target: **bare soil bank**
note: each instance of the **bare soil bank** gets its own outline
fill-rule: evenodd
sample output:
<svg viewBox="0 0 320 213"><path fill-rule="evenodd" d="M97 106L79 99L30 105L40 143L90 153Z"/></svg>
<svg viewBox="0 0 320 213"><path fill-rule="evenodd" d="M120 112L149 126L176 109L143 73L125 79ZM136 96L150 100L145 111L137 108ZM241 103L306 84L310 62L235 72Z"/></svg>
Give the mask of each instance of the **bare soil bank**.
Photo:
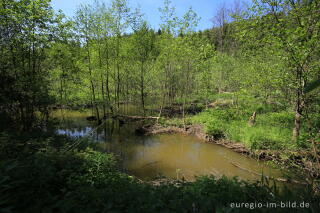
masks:
<svg viewBox="0 0 320 213"><path fill-rule="evenodd" d="M244 144L230 141L223 139L216 140L214 137L209 135L205 133L203 126L199 125L188 125L185 129L175 126L171 126L165 127L157 124L149 126L143 128L146 134L170 134L177 133L184 134L193 135L197 137L205 142L221 145L234 151L255 159L260 160L271 161L283 167L291 169L299 167L299 169L303 168L303 171L310 175L311 177L316 178L320 178L319 172L317 168L316 162L313 161L313 153L310 152L286 151L287 157L282 157L284 152L276 150L251 150L247 148Z"/></svg>

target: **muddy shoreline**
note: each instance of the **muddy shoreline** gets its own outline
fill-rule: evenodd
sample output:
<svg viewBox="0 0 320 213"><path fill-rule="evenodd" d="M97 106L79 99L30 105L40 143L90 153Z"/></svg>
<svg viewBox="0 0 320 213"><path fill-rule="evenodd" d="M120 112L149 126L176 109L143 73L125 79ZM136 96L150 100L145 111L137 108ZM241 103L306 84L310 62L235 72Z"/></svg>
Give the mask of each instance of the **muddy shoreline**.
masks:
<svg viewBox="0 0 320 213"><path fill-rule="evenodd" d="M284 153L280 151L266 150L251 150L244 146L244 144L230 141L223 139L216 140L214 137L209 135L205 133L203 126L199 124L195 125L188 125L185 129L180 127L174 126L162 126L158 124L154 124L143 129L146 133L151 135L156 134L172 134L177 133L195 136L203 141L203 142L217 144L232 150L235 152L239 153L256 160L270 161L274 163L283 168L292 169L298 169L293 167L294 164L299 166L300 171L302 167L303 172L307 172L311 176L315 178L319 178L319 172L315 170L314 162L309 158L313 159L312 158L312 153L292 152L287 153L291 157L284 159L280 155Z"/></svg>
<svg viewBox="0 0 320 213"><path fill-rule="evenodd" d="M195 136L203 141L208 143L212 143L223 146L236 152L239 153L261 160L270 160L274 159L275 156L268 154L269 155L262 154L261 156L254 152L248 149L241 143L237 143L233 142L223 139L216 140L214 137L209 135L205 133L204 129L201 125L197 124L199 125L188 125L185 129L180 127L174 126L169 126L165 127L160 125L154 125L147 128L145 128L146 134L151 134L149 135L158 134L170 134L177 133Z"/></svg>

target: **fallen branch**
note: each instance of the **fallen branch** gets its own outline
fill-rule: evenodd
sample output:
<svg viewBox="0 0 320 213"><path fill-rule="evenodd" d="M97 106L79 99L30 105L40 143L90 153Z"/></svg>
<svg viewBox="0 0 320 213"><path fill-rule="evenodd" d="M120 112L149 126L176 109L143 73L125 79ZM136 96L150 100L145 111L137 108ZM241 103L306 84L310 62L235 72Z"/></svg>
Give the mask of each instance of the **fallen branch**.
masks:
<svg viewBox="0 0 320 213"><path fill-rule="evenodd" d="M267 176L256 172L240 166L240 165L237 164L229 160L229 163L238 168L247 172L254 174L258 176L263 176L267 178L268 179L273 179L280 182L285 182L290 183L290 182L303 185L307 185L307 183L302 182L295 180L291 180L284 178L276 178Z"/></svg>
<svg viewBox="0 0 320 213"><path fill-rule="evenodd" d="M117 115L117 117L121 117L131 119L157 119L158 121L159 117L147 116L136 116L122 115Z"/></svg>
<svg viewBox="0 0 320 213"><path fill-rule="evenodd" d="M144 168L151 165L160 163L160 161L156 161L148 163L141 167L139 168Z"/></svg>

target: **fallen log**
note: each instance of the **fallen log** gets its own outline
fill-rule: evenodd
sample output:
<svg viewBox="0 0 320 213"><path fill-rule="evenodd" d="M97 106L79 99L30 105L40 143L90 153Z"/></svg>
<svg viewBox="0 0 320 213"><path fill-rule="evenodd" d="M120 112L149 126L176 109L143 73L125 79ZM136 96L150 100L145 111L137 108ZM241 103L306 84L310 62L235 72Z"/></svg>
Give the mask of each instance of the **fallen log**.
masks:
<svg viewBox="0 0 320 213"><path fill-rule="evenodd" d="M162 161L153 161L155 162L151 162L146 164L139 168L144 168L150 166L154 164L157 164L161 162Z"/></svg>
<svg viewBox="0 0 320 213"><path fill-rule="evenodd" d="M147 116L136 116L122 115L118 115L116 116L130 119L159 119L159 117Z"/></svg>
<svg viewBox="0 0 320 213"><path fill-rule="evenodd" d="M229 163L238 168L247 172L254 174L258 176L263 176L267 178L268 179L273 179L280 182L284 182L289 183L291 182L296 184L307 185L307 183L298 181L297 180L293 180L289 179L291 180L284 178L276 178L267 176L254 171L250 170L246 168L242 167L239 165L229 160Z"/></svg>

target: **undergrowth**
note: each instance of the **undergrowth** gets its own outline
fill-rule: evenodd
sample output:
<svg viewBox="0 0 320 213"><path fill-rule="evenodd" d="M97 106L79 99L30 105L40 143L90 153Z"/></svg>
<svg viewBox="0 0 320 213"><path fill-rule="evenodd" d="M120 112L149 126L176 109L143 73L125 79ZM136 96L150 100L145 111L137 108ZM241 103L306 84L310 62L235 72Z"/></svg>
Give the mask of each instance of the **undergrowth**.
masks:
<svg viewBox="0 0 320 213"><path fill-rule="evenodd" d="M119 171L115 157L111 154L104 153L98 150L86 140L76 149L67 151L67 147L75 141L62 137L54 137L42 136L29 138L13 136L9 134L1 134L0 141L0 212L74 212L78 213L87 212L189 212L247 212L248 208L237 209L231 208L230 204L237 202L258 202L303 201L316 203L319 198L307 187L298 190L290 189L279 190L274 186L261 183L250 183L236 179L229 179L225 177L218 179L212 176L199 177L195 182L173 181L155 186L148 182L141 182L133 177ZM295 212L317 212L315 204L312 208L298 209ZM255 209L255 211L267 212L267 209ZM287 212L289 209L279 209L279 212ZM295 208L289 211L294 212Z"/></svg>
<svg viewBox="0 0 320 213"><path fill-rule="evenodd" d="M230 94L223 94L213 98L213 102L209 108L195 115L189 115L183 120L181 117L162 120L162 125L169 126L177 126L182 127L185 125L199 124L203 125L205 132L210 135L215 139L226 139L233 142L243 143L247 148L257 150L275 150L279 151L284 150L311 149L310 139L316 137L309 133L314 132L320 127L319 120L319 115L315 113L304 116L302 122L306 124L302 126L300 137L297 142L292 142L292 132L294 125L294 114L293 110L284 106L279 103L266 103L256 98L252 98L239 96L236 99L232 93ZM251 126L247 123L253 112L257 113L255 124Z"/></svg>

